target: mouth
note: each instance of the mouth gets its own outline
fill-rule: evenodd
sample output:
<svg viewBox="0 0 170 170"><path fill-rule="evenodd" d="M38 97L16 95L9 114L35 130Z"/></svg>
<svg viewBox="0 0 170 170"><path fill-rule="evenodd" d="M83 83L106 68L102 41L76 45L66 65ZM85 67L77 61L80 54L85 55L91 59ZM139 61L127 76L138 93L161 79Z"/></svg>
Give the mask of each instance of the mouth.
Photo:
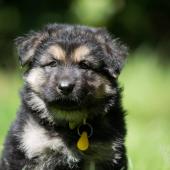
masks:
<svg viewBox="0 0 170 170"><path fill-rule="evenodd" d="M103 100L94 98L92 95L87 95L82 97L80 96L76 98L69 96L71 97L64 97L56 98L52 101L48 102L48 104L49 108L53 110L69 111L73 112L71 111L76 111L87 110L98 107L102 106Z"/></svg>
<svg viewBox="0 0 170 170"><path fill-rule="evenodd" d="M81 105L80 102L74 100L66 99L58 99L60 100L56 100L54 101L49 103L49 105L50 107L55 109L56 107L56 109L65 110L80 110L81 109Z"/></svg>

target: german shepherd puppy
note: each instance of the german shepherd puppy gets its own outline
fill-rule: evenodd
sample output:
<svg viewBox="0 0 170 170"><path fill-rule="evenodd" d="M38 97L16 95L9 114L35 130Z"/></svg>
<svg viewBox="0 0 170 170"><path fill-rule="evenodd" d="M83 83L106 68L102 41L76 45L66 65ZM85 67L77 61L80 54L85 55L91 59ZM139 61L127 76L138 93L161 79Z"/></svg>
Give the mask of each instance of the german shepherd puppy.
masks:
<svg viewBox="0 0 170 170"><path fill-rule="evenodd" d="M44 27L41 31L29 33L16 39L16 43L18 50L21 65L27 67L24 77L24 86L21 92L21 105L16 118L10 129L6 139L0 165L0 170L107 170L127 170L127 163L126 152L124 144L126 131L124 116L125 113L121 105L121 89L118 84L117 79L122 68L127 54L127 48L117 39L113 39L105 29L74 25L56 24L51 24Z"/></svg>

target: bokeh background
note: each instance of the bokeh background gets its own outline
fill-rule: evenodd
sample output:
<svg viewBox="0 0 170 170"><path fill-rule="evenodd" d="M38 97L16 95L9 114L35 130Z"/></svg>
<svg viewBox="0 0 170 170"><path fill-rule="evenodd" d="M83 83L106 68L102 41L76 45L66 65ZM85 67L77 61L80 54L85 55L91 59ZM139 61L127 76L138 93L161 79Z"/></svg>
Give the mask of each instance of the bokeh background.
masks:
<svg viewBox="0 0 170 170"><path fill-rule="evenodd" d="M22 0L0 0L0 150L2 150L4 138L20 104L19 97L19 90L23 83L22 78L22 70L18 63L16 51L12 41L18 36L27 32L32 29L36 30L40 28L45 24L53 22L62 23L73 23L94 26L106 27L109 31L128 45L130 50L130 54L125 67L119 79L120 83L125 88L123 93L124 99L123 104L127 111L127 121L128 133L126 143L128 149L129 163L130 170L170 170L170 57L170 1L166 0L84 0Z"/></svg>

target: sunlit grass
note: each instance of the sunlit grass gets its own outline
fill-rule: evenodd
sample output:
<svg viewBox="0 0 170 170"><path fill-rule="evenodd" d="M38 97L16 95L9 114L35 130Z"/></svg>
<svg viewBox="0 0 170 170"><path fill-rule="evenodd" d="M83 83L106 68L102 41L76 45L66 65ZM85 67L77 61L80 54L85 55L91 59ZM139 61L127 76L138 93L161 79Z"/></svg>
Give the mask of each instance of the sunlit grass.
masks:
<svg viewBox="0 0 170 170"><path fill-rule="evenodd" d="M138 170L168 170L170 167L170 138L169 134L170 124L169 122L170 118L170 109L169 105L170 101L170 69L164 68L159 64L157 59L154 59L155 55L151 53L138 53L133 59L128 62L120 78L121 82L124 86L124 105L128 112L127 121L128 129L127 144L128 150L128 154L130 159L131 169Z"/></svg>
<svg viewBox="0 0 170 170"><path fill-rule="evenodd" d="M168 67L164 67L160 66L157 59L155 54L147 52L142 52L140 51L133 55L133 57L129 59L119 79L121 84L124 88L123 96L124 106L126 108L128 115L126 116L128 129L127 142L128 154L130 162L130 170L170 170L170 138L169 134L170 124L170 70ZM21 77L19 74L7 73L0 71L0 87L1 91L0 96L0 145L1 147L6 133L11 122L14 118L17 110L19 106L19 95L18 91L22 84Z"/></svg>
<svg viewBox="0 0 170 170"><path fill-rule="evenodd" d="M19 75L17 74L2 72L1 70L0 75L0 90L1 88L0 97L0 146L1 146L4 139L4 137L8 129L11 122L15 117L16 112L18 108L19 102L19 88L21 85L21 80L19 79Z"/></svg>

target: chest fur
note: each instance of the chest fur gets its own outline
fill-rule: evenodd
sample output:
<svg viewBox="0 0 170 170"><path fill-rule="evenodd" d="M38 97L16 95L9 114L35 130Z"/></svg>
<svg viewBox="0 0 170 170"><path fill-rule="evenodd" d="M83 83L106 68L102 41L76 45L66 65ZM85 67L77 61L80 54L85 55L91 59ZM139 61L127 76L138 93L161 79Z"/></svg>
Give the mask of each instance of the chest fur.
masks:
<svg viewBox="0 0 170 170"><path fill-rule="evenodd" d="M32 167L31 168L36 170L37 168L41 169L48 168L45 162L54 166L54 162L60 161L60 163L65 164L70 167L76 166L81 160L78 156L69 149L64 142L57 132L54 134L50 135L50 134L46 129L41 126L31 117L27 120L27 121L23 129L23 131L20 137L20 148L25 154L27 158L31 160L32 159L36 157L38 157L36 168ZM83 165L83 170L95 170L96 165L96 161L110 160L112 156L112 152L118 148L117 144L113 149L113 145L110 143L105 144L98 142L99 143L92 144L90 147L90 151L88 155L82 154L84 158L84 160L91 160L89 161L85 161ZM62 157L58 157L55 155L62 155Z"/></svg>
<svg viewBox="0 0 170 170"><path fill-rule="evenodd" d="M55 155L59 155L58 154L63 156L66 163L67 163L70 167L72 163L77 162L79 161L68 148L65 144L61 137L56 133L52 135L44 128L37 123L31 116L26 123L23 129L23 131L20 137L20 148L25 154L28 159L32 159L36 157L39 157L39 161L42 162L49 162L54 159Z"/></svg>

